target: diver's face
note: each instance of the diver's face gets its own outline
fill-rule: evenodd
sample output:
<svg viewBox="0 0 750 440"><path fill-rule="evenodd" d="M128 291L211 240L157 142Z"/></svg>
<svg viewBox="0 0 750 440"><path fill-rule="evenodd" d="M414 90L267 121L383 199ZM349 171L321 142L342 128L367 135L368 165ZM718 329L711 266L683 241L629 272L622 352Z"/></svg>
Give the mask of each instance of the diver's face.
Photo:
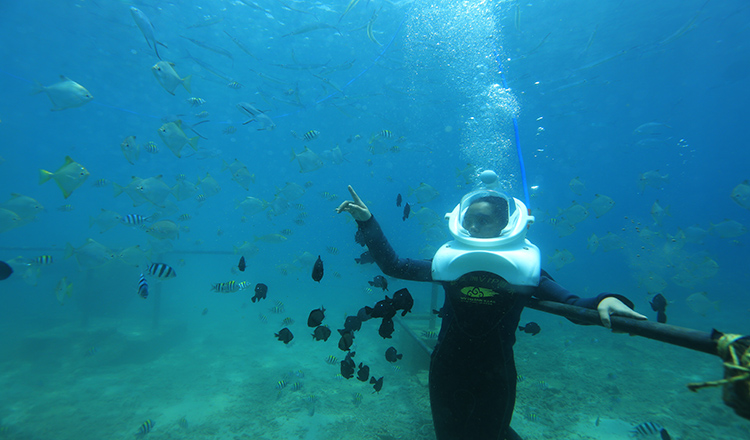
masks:
<svg viewBox="0 0 750 440"><path fill-rule="evenodd" d="M490 203L484 201L480 201L472 204L468 207L463 219L462 225L469 233L472 237L483 238L494 238L499 236L504 226L494 212Z"/></svg>

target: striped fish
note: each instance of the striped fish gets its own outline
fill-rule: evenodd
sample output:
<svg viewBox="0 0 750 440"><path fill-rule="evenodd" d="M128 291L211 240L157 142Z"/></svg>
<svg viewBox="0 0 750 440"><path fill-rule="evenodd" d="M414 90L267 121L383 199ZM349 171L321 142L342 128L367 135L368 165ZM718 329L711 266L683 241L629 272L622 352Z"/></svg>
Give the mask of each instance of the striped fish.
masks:
<svg viewBox="0 0 750 440"><path fill-rule="evenodd" d="M159 148L158 148L157 144L152 141L150 141L145 144L144 148L147 152L151 154L155 154L159 152Z"/></svg>
<svg viewBox="0 0 750 440"><path fill-rule="evenodd" d="M141 298L146 299L147 299L149 293L148 288L148 284L144 274L140 274L140 277L138 285L138 294Z"/></svg>
<svg viewBox="0 0 750 440"><path fill-rule="evenodd" d="M657 423L651 422L644 422L634 427L631 432L634 436L639 437L647 437L654 436L660 434L664 438L664 434L662 434L667 432L662 426ZM667 438L669 438L667 433Z"/></svg>
<svg viewBox="0 0 750 440"><path fill-rule="evenodd" d="M239 290L244 290L252 286L253 285L249 282L247 281L243 281L238 284Z"/></svg>
<svg viewBox="0 0 750 440"><path fill-rule="evenodd" d="M150 218L135 214L130 214L121 218L123 223L129 226L139 226L150 220L148 219Z"/></svg>
<svg viewBox="0 0 750 440"><path fill-rule="evenodd" d="M283 389L287 386L287 382L284 380L279 380L276 384L275 388L278 390L282 390Z"/></svg>
<svg viewBox="0 0 750 440"><path fill-rule="evenodd" d="M137 437L142 437L149 433L153 428L155 425L155 423L149 419L143 423L136 434Z"/></svg>
<svg viewBox="0 0 750 440"><path fill-rule="evenodd" d="M390 138L394 135L393 134L390 130L384 129L385 130L381 130L378 134L378 137L383 138Z"/></svg>
<svg viewBox="0 0 750 440"><path fill-rule="evenodd" d="M173 268L163 263L152 263L149 267L147 273L158 278L163 279L173 278L176 277L176 273Z"/></svg>
<svg viewBox="0 0 750 440"><path fill-rule="evenodd" d="M227 282L212 284L212 290L221 293L231 293L235 292L239 290L239 284L232 280Z"/></svg>
<svg viewBox="0 0 750 440"><path fill-rule="evenodd" d="M271 312L274 313L279 314L284 312L285 311L285 307L282 301L276 301L275 306L270 309Z"/></svg>
<svg viewBox="0 0 750 440"><path fill-rule="evenodd" d="M301 390L303 387L303 385L299 382L294 382L291 387L292 391L296 392L297 391Z"/></svg>
<svg viewBox="0 0 750 440"><path fill-rule="evenodd" d="M186 417L183 416L180 420L179 418L178 425L183 429L188 429L189 426L187 420L186 421Z"/></svg>
<svg viewBox="0 0 750 440"><path fill-rule="evenodd" d="M337 358L333 355L329 355L326 359L326 363L327 363L330 365L336 365L338 362Z"/></svg>
<svg viewBox="0 0 750 440"><path fill-rule="evenodd" d="M315 130L311 130L303 134L303 139L307 141L311 141L315 139L319 136L320 132Z"/></svg>
<svg viewBox="0 0 750 440"><path fill-rule="evenodd" d="M100 178L94 182L93 186L98 188L107 187L110 182L108 179L104 178Z"/></svg>
<svg viewBox="0 0 750 440"><path fill-rule="evenodd" d="M38 265L48 265L53 263L53 257L49 255L41 255L43 256L39 256L34 259L34 263Z"/></svg>

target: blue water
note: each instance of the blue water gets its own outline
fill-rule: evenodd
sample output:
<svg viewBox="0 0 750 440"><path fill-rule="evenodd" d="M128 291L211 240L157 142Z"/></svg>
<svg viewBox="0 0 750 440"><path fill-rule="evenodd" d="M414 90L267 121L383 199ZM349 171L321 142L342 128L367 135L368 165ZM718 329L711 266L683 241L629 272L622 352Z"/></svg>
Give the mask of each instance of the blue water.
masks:
<svg viewBox="0 0 750 440"><path fill-rule="evenodd" d="M242 432L274 439L292 435L270 422L280 413L304 427L308 438L346 438L341 428L414 438L430 438L426 395L404 371L374 397L368 385L332 382L333 371L322 361L329 353L344 358L333 342L311 344L305 322L308 311L325 304L333 329L345 315L381 298L365 282L381 272L352 262L364 250L353 241L355 223L334 211L353 184L401 255L427 259L449 236L440 218L478 183L478 171L496 169L508 193L525 200L511 118L517 117L535 223L527 236L542 249L544 267L563 285L585 297L607 290L628 296L653 321L648 299L660 291L669 301L669 323L705 331L750 332L748 236L720 237L710 228L728 219L750 227L750 210L729 198L733 188L750 177L746 131L750 56L747 45L750 11L742 1L565 1L467 3L359 1L342 17L348 2L240 1L8 1L0 3L0 181L4 199L15 193L31 197L46 208L32 222L0 234L0 261L51 255L55 263L38 268L15 264L16 274L0 283L3 383L15 386L0 398L0 430L10 438L71 438L92 433L121 437L132 435L147 418L157 421L152 437L177 433L179 416L203 420L204 431L193 431L188 438L230 437ZM715 368L684 368L698 356L682 350L675 390L650 391L682 438L700 438L683 420L720 412L723 423L702 419L701 432L732 439L744 424L710 390L711 406L684 409L700 397L685 394L683 382L720 378L720 361L699 358ZM116 260L85 270L63 255L67 243L79 249L89 237L116 253L135 244L178 271L176 279L151 283L152 295L146 302L136 295L140 269ZM161 175L171 187L180 173L193 183L211 173L222 189L205 201L167 199L171 210L149 204L134 207L128 195L113 196L113 185ZM182 228L178 240L156 240L141 229L118 225L103 234L88 222L103 210L173 219ZM192 74L192 94L179 85L174 96L163 89L149 70L158 60L129 14L133 5L150 17L161 55L183 77ZM199 379L213 368L258 391L225 406L243 412L236 422L216 421L217 413L198 410L223 379ZM31 95L35 80L46 86L57 83L61 74L84 86L95 98L83 106L53 112L46 94ZM249 195L270 202L287 181L306 186L305 194L279 216L266 211L247 217L234 205ZM39 185L39 169L57 171L67 156L84 166L92 175L67 200L53 181ZM570 235L560 236L561 212L574 202L587 206L597 193L613 198L616 205L599 219L591 212ZM288 370L307 369L305 390L321 399L313 419L290 394L279 397L273 386ZM156 129L178 118L201 135L196 153L186 146L179 159L161 142ZM232 280L269 285L269 299L261 305L249 302L249 291L224 295L209 291L212 284ZM631 407L612 405L603 416L636 424L658 416L652 407L637 411L640 396L631 396ZM276 123L275 130L261 130L235 107L238 102L250 102ZM391 291L408 286L417 298L416 313L428 314L430 287L391 279ZM238 158L256 178L247 191L221 165ZM291 151L301 153L306 146L324 159L323 167L303 174ZM375 358L389 345L370 327L358 350ZM324 259L326 273L320 285L310 280L311 263L297 260L304 251ZM237 272L234 248L247 241L258 247L245 272ZM294 318L295 344L287 348L273 338L285 316ZM623 245L610 251L586 249L588 239L616 233ZM120 151L121 141L133 134L141 148L139 159L131 166ZM577 341L608 340L613 336L560 323ZM570 420L545 416L525 432L570 428ZM403 427L385 431L389 405L403 405ZM651 171L670 177L662 184L639 190L639 175ZM62 277L73 283L73 295L61 306L53 293ZM424 181L439 194L422 205L410 191ZM519 369L556 362L550 352L531 359L519 354ZM708 232L699 242L685 242L679 232L694 225ZM46 408L86 406L85 421ZM364 393L370 419L349 403L355 390ZM575 261L557 269L549 258L566 248ZM412 217L405 221L394 201L399 193L412 205ZM291 230L284 243L255 242L255 237ZM605 343L587 354L605 361L618 347ZM715 265L719 268L686 284L676 277ZM233 59L181 39L183 35L230 52ZM649 213L656 201L671 213L657 224ZM338 146L344 154L344 163L332 163L323 153ZM705 291L709 304L690 305L688 297ZM569 340L546 332L551 350ZM644 341L643 356L668 349ZM287 309L280 317L267 310L281 300ZM586 185L577 195L568 185L575 177ZM661 367L631 366L639 377ZM540 323L558 326L558 319L533 314ZM646 287L649 278L664 280L658 291ZM142 150L149 140L160 147L155 155ZM313 141L300 139L310 129L320 133ZM171 411L172 398L191 408ZM205 99L203 106L190 107L190 97ZM635 131L649 122L655 129L646 134ZM519 412L528 409L519 387ZM238 39L252 55L240 49L226 34ZM100 178L111 182L103 188L92 186ZM416 217L422 206L435 212ZM383 129L393 137L376 138ZM644 229L656 234L647 242Z"/></svg>

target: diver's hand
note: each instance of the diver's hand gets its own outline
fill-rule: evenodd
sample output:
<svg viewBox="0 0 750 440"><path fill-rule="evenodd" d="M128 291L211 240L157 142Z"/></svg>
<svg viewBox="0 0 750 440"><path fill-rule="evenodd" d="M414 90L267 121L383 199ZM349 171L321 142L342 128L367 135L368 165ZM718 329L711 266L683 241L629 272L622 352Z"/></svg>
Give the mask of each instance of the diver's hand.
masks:
<svg viewBox="0 0 750 440"><path fill-rule="evenodd" d="M611 322L610 315L615 315L633 318L640 320L647 320L647 317L634 311L618 299L614 297L607 297L600 302L597 308L599 314L603 325L607 328L611 328Z"/></svg>
<svg viewBox="0 0 750 440"><path fill-rule="evenodd" d="M336 210L337 213L345 212L349 212L356 221L368 221L372 215L367 207L354 190L349 184L348 189L354 201L347 200L342 203Z"/></svg>

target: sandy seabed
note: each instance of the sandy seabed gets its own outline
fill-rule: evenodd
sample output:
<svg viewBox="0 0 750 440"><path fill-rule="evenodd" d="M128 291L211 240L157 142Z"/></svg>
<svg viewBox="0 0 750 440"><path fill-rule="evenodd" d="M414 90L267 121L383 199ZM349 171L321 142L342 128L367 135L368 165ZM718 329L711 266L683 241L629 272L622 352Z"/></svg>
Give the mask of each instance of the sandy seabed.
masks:
<svg viewBox="0 0 750 440"><path fill-rule="evenodd" d="M313 341L304 321L289 325L296 338L287 346L273 338L282 318L271 314L265 324L248 311L238 326L211 314L196 317L193 323L162 321L155 329L150 321L89 320L85 327L65 323L40 332L4 337L0 360L0 440L130 439L147 419L155 423L147 439L211 439L242 440L307 439L434 439L427 386L428 357L397 324L393 340L384 340L377 335L377 325L366 323L355 339L355 361L370 365L372 375L385 378L382 392L375 393L371 384L339 377L339 366L326 363L327 356L343 359L336 333L326 342ZM631 428L648 420L666 427L674 439L749 439L750 423L723 405L718 388L691 393L685 383L719 379L723 372L718 358L626 335L614 335L600 328L575 326L563 319L549 317L538 336L519 333L515 351L519 374L518 397L512 426L526 439L622 440L631 438ZM407 325L430 346L435 336L427 334L427 320L407 320ZM405 356L395 365L386 362L383 353L392 344ZM286 386L278 390L279 381L286 381Z"/></svg>

